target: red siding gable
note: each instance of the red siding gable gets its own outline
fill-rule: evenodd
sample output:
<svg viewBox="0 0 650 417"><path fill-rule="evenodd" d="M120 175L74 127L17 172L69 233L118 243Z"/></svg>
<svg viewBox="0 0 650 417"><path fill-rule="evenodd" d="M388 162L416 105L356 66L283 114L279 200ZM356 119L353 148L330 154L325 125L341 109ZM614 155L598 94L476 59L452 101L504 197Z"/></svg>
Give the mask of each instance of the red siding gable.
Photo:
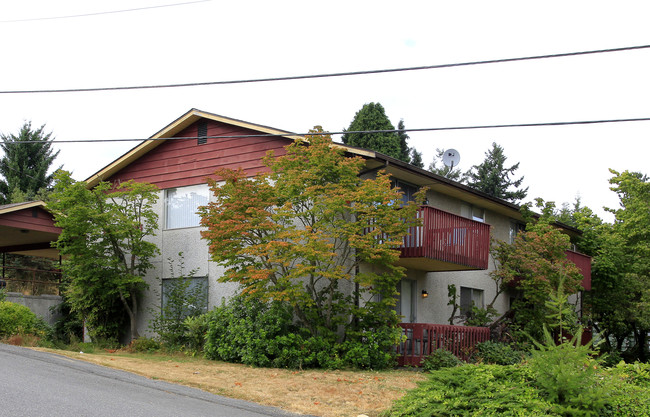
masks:
<svg viewBox="0 0 650 417"><path fill-rule="evenodd" d="M52 214L45 210L39 207L34 207L11 212L0 215L0 226L7 226L12 228L45 232L60 234L61 229L55 226Z"/></svg>
<svg viewBox="0 0 650 417"><path fill-rule="evenodd" d="M284 147L291 143L291 139L280 137L237 137L235 138L209 138L205 144L199 145L197 139L176 139L167 140L137 160L116 173L108 180L113 181L127 181L131 179L141 182L148 182L156 185L161 189L172 188L205 183L206 176L214 177L214 173L218 168L244 169L248 176L269 170L262 164L262 159L270 149L278 156L285 153ZM206 119L207 123L207 136L220 136L259 135L256 131ZM175 135L174 137L198 137L198 123L194 123Z"/></svg>

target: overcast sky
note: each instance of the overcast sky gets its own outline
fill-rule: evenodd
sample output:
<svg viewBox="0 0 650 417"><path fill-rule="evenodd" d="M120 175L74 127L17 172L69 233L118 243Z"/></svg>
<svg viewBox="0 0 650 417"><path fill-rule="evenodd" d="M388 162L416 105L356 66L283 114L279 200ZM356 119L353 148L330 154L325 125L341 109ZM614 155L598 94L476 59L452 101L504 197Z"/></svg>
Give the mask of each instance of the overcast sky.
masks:
<svg viewBox="0 0 650 417"><path fill-rule="evenodd" d="M45 1L0 2L0 37L2 44L0 91L151 85L275 77L421 66L615 48L650 44L650 3L598 1L499 2L371 1L207 1L152 8L183 2L179 0ZM637 118L650 117L650 48L635 51L386 74L248 84L148 90L49 94L0 94L0 133L16 133L25 120L46 127L59 140L89 140L149 137L191 108L299 133L319 124L331 132L345 129L365 102L381 102L394 125L404 118L406 128L420 128ZM503 146L510 165L518 162L531 198L539 197L560 203L572 201L577 197L603 217L602 206L617 207L616 195L609 190L609 168L648 173L650 121L595 125L427 132L411 133L410 145L423 153L425 164L431 162L436 148L453 148L459 151L463 171L480 162L493 141ZM133 143L61 144L58 161L78 179L84 179L137 144ZM114 13L102 13L138 8L143 10ZM88 16L53 19L49 18L84 14Z"/></svg>

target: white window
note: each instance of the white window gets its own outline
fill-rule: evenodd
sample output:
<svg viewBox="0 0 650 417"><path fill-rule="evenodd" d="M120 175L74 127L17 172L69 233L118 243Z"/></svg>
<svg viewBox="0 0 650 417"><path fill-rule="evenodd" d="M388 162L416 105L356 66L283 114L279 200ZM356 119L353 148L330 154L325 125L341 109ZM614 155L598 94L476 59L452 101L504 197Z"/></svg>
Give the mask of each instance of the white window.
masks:
<svg viewBox="0 0 650 417"><path fill-rule="evenodd" d="M167 189L165 197L166 209L166 228L168 229L192 227L199 226L200 222L200 217L197 213L198 207L207 205L209 198L209 189L207 184L200 184L186 187Z"/></svg>
<svg viewBox="0 0 650 417"><path fill-rule="evenodd" d="M477 221L481 222L485 222L485 210L482 208L474 206L470 204L461 204L461 216Z"/></svg>
<svg viewBox="0 0 650 417"><path fill-rule="evenodd" d="M473 305L479 308L484 308L483 295L483 290L473 288L465 287L461 287L460 302L460 309L461 315L466 316L471 310Z"/></svg>
<svg viewBox="0 0 650 417"><path fill-rule="evenodd" d="M516 237L519 233L520 232L524 230L524 226L522 224L515 222L510 222L509 235L509 243L514 243Z"/></svg>

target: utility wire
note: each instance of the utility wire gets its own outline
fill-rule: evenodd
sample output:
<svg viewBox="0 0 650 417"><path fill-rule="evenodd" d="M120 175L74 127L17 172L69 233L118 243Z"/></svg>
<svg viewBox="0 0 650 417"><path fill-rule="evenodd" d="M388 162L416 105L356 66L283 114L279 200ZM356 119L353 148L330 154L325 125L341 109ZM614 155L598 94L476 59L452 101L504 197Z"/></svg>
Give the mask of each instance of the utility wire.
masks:
<svg viewBox="0 0 650 417"><path fill-rule="evenodd" d="M381 130L345 131L330 132L309 133L294 133L288 132L276 134L257 134L202 136L199 138L216 139L235 139L255 137L277 137L296 136L319 135L338 135L358 133L369 134L407 132L445 131L508 128L544 127L577 125L586 125L612 123L643 122L650 121L650 117L643 118L613 119L607 119L583 121L549 122L514 124L482 125L443 127ZM186 136L184 137L156 138L135 138L113 139L79 140L52 140L51 142L56 144L73 143L90 143L150 141L198 139L198 136ZM6 142L2 144L39 143L43 143L38 141L21 141L17 142Z"/></svg>
<svg viewBox="0 0 650 417"><path fill-rule="evenodd" d="M318 74L236 80L216 81L189 83L129 86L84 88L60 89L22 90L8 90L0 91L0 94L24 94L47 93L71 93L105 91L152 89L189 87L253 83L310 79L364 75L438 69L467 66L503 63L512 62L567 57L647 49L650 45L640 45L625 47L585 51L521 57L497 59L433 65L387 69Z"/></svg>
<svg viewBox="0 0 650 417"><path fill-rule="evenodd" d="M123 13L152 9L179 6L197 3L207 2L213 0L197 0L195 1L190 1L179 3L143 7L137 8L108 11L61 16L31 18L7 20L0 20L0 24L5 23L11 23L26 22L37 21L54 20L74 18L94 16L101 15Z"/></svg>

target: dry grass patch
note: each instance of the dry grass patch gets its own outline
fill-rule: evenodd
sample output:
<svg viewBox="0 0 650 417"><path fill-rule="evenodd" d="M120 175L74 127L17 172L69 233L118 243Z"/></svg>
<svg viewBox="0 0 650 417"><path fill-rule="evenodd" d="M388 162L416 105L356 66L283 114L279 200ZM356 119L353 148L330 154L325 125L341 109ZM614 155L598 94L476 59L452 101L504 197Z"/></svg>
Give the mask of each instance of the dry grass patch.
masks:
<svg viewBox="0 0 650 417"><path fill-rule="evenodd" d="M356 416L360 414L375 416L390 407L393 401L403 396L406 390L414 388L417 382L426 378L421 373L410 371L330 371L316 370L296 371L281 369L251 367L177 355L173 356L154 354L98 353L91 354L47 349L38 349L138 374L147 377L198 388L216 394L277 407L293 412L321 416Z"/></svg>

